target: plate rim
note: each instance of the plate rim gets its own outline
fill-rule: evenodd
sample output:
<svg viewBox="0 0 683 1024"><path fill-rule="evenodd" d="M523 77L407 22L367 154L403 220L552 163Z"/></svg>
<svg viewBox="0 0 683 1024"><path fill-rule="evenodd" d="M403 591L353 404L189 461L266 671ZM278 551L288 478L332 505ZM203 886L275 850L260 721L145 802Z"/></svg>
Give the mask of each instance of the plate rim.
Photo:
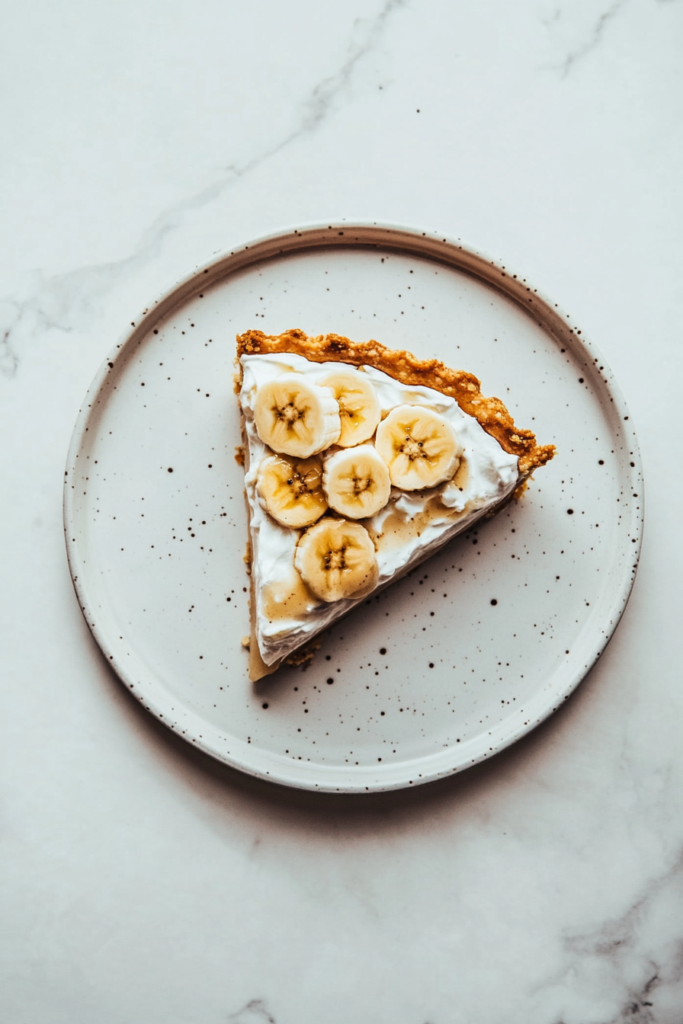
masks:
<svg viewBox="0 0 683 1024"><path fill-rule="evenodd" d="M131 326L121 333L111 355L106 356L87 391L73 429L64 473L63 521L68 564L78 603L92 636L107 661L131 694L167 728L214 758L252 776L294 788L331 793L363 793L387 791L420 785L461 771L493 756L524 737L553 714L573 693L600 658L616 630L632 592L641 551L644 519L643 469L639 445L629 410L614 374L596 344L573 324L571 317L555 302L500 260L459 238L452 239L438 232L384 222L343 219L282 228L219 253L178 280L130 322ZM564 686L544 698L544 686L526 704L539 704L533 719L510 729L507 718L495 728L506 733L473 757L464 757L469 743L442 752L371 768L314 765L313 773L290 770L295 767L306 769L307 762L294 762L266 751L265 763L271 762L274 772L221 749L205 732L222 733L188 708L188 718L204 722L204 734L189 736L177 730L168 714L169 708L139 685L139 677L116 654L117 643L107 634L105 613L99 615L85 581L85 563L70 525L76 523L75 494L71 481L102 391L113 368L141 343L161 318L205 287L266 258L285 258L298 252L332 248L381 249L430 258L483 280L528 313L542 317L536 322L594 372L599 363L601 386L609 395L631 453L628 481L639 489L640 507L629 505L630 520L626 525L628 535L636 540L632 558L620 570L620 579L605 614L606 628L594 639L584 659L579 659Z"/></svg>

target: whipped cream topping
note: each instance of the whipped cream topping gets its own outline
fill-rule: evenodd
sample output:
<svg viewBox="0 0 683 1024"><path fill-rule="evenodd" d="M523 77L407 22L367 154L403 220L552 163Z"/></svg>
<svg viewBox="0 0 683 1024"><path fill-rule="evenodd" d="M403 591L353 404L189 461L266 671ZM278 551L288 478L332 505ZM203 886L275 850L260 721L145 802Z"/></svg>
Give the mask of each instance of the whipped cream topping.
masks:
<svg viewBox="0 0 683 1024"><path fill-rule="evenodd" d="M271 664L291 653L362 599L344 599L330 604L318 601L306 592L294 567L295 547L302 531L280 526L262 507L256 492L257 470L263 458L273 453L256 434L253 410L257 388L284 373L301 373L317 384L334 372L352 369L370 380L378 396L383 416L397 406L408 404L429 407L444 416L454 428L462 451L460 467L451 481L434 488L409 492L393 487L388 504L374 516L362 521L376 545L379 570L379 588L404 574L510 494L519 481L518 458L504 451L495 438L486 433L476 419L463 412L455 400L431 388L406 386L373 367L354 367L338 362L315 363L294 354L245 355L240 358L243 374L240 402L244 415L249 462L244 484L251 513L252 547L252 572L254 577L256 626L260 652L266 664ZM268 594L280 595L277 616ZM282 606L282 596L291 591L294 596Z"/></svg>

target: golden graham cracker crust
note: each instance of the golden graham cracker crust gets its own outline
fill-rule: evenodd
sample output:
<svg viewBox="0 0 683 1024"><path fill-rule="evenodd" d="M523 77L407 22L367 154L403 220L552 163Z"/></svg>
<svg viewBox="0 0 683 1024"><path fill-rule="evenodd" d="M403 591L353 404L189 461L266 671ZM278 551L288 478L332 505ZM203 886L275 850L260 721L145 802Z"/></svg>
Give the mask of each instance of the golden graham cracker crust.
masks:
<svg viewBox="0 0 683 1024"><path fill-rule="evenodd" d="M256 354L293 353L315 362L337 361L357 365L372 366L405 385L429 387L453 398L464 412L474 417L486 432L495 438L505 451L518 457L520 475L525 477L554 457L555 445L538 445L533 431L516 427L512 417L500 398L482 396L479 380L472 373L451 369L437 359L421 360L408 351L389 349L375 340L356 342L335 334L308 336L301 330L293 329L273 337L256 329L237 336L237 356Z"/></svg>

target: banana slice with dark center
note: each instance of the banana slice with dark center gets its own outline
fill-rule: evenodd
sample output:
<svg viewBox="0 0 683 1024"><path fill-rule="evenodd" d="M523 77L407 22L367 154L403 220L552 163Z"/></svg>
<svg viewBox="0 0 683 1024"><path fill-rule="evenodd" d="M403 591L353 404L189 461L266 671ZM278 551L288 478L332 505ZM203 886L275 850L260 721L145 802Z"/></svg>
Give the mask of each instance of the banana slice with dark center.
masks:
<svg viewBox="0 0 683 1024"><path fill-rule="evenodd" d="M338 451L324 462L323 487L329 505L336 511L352 519L361 519L375 515L389 500L391 485L388 467L380 455L372 444L365 444Z"/></svg>
<svg viewBox="0 0 683 1024"><path fill-rule="evenodd" d="M375 445L388 467L392 485L410 491L434 486L452 478L459 465L460 448L454 428L443 416L427 407L410 405L403 405L393 409L378 427Z"/></svg>
<svg viewBox="0 0 683 1024"><path fill-rule="evenodd" d="M322 466L319 458L298 459L284 455L274 455L265 458L259 466L256 487L261 505L281 525L292 528L301 528L314 524L329 507L322 489Z"/></svg>
<svg viewBox="0 0 683 1024"><path fill-rule="evenodd" d="M380 420L381 412L380 402L374 387L367 377L355 370L350 369L336 372L325 378L322 383L331 390L339 405L341 424L341 433L336 443L343 447L355 446L371 438Z"/></svg>
<svg viewBox="0 0 683 1024"><path fill-rule="evenodd" d="M341 431L339 406L330 389L307 380L302 375L293 373L282 375L261 385L257 390L254 403L254 420L257 433L261 440L275 452L302 458L307 458L321 451L337 441Z"/></svg>
<svg viewBox="0 0 683 1024"><path fill-rule="evenodd" d="M295 554L295 567L311 590L320 600L330 603L346 598L359 598L371 592L377 584L379 573L375 548L367 530L358 523L340 519L324 518L304 532L298 542Z"/></svg>

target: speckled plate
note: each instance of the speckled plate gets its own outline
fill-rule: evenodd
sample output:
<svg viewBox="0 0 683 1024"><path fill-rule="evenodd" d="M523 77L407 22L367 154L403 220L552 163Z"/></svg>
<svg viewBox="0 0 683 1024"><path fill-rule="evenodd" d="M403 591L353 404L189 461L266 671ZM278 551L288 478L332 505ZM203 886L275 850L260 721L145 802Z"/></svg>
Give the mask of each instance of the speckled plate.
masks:
<svg viewBox="0 0 683 1024"><path fill-rule="evenodd" d="M565 700L606 647L626 604L637 566L642 526L642 479L637 443L625 406L605 361L559 309L503 265L463 245L426 233L385 226L340 224L288 232L245 245L193 273L147 310L110 351L84 402L69 451L65 488L65 527L69 561L78 598L95 639L125 685L165 725L209 754L248 773L292 786L342 792L387 790L427 782L487 758L529 732ZM486 393L503 397L518 422L558 448L557 457L535 478L523 499L454 541L419 569L361 607L323 636L322 647L309 669L287 668L253 686L240 638L249 632L244 548L247 534L242 475L232 456L239 441L238 411L232 385L235 334L253 326L273 334L296 325L311 334L332 331L360 340L372 338L476 373Z"/></svg>

